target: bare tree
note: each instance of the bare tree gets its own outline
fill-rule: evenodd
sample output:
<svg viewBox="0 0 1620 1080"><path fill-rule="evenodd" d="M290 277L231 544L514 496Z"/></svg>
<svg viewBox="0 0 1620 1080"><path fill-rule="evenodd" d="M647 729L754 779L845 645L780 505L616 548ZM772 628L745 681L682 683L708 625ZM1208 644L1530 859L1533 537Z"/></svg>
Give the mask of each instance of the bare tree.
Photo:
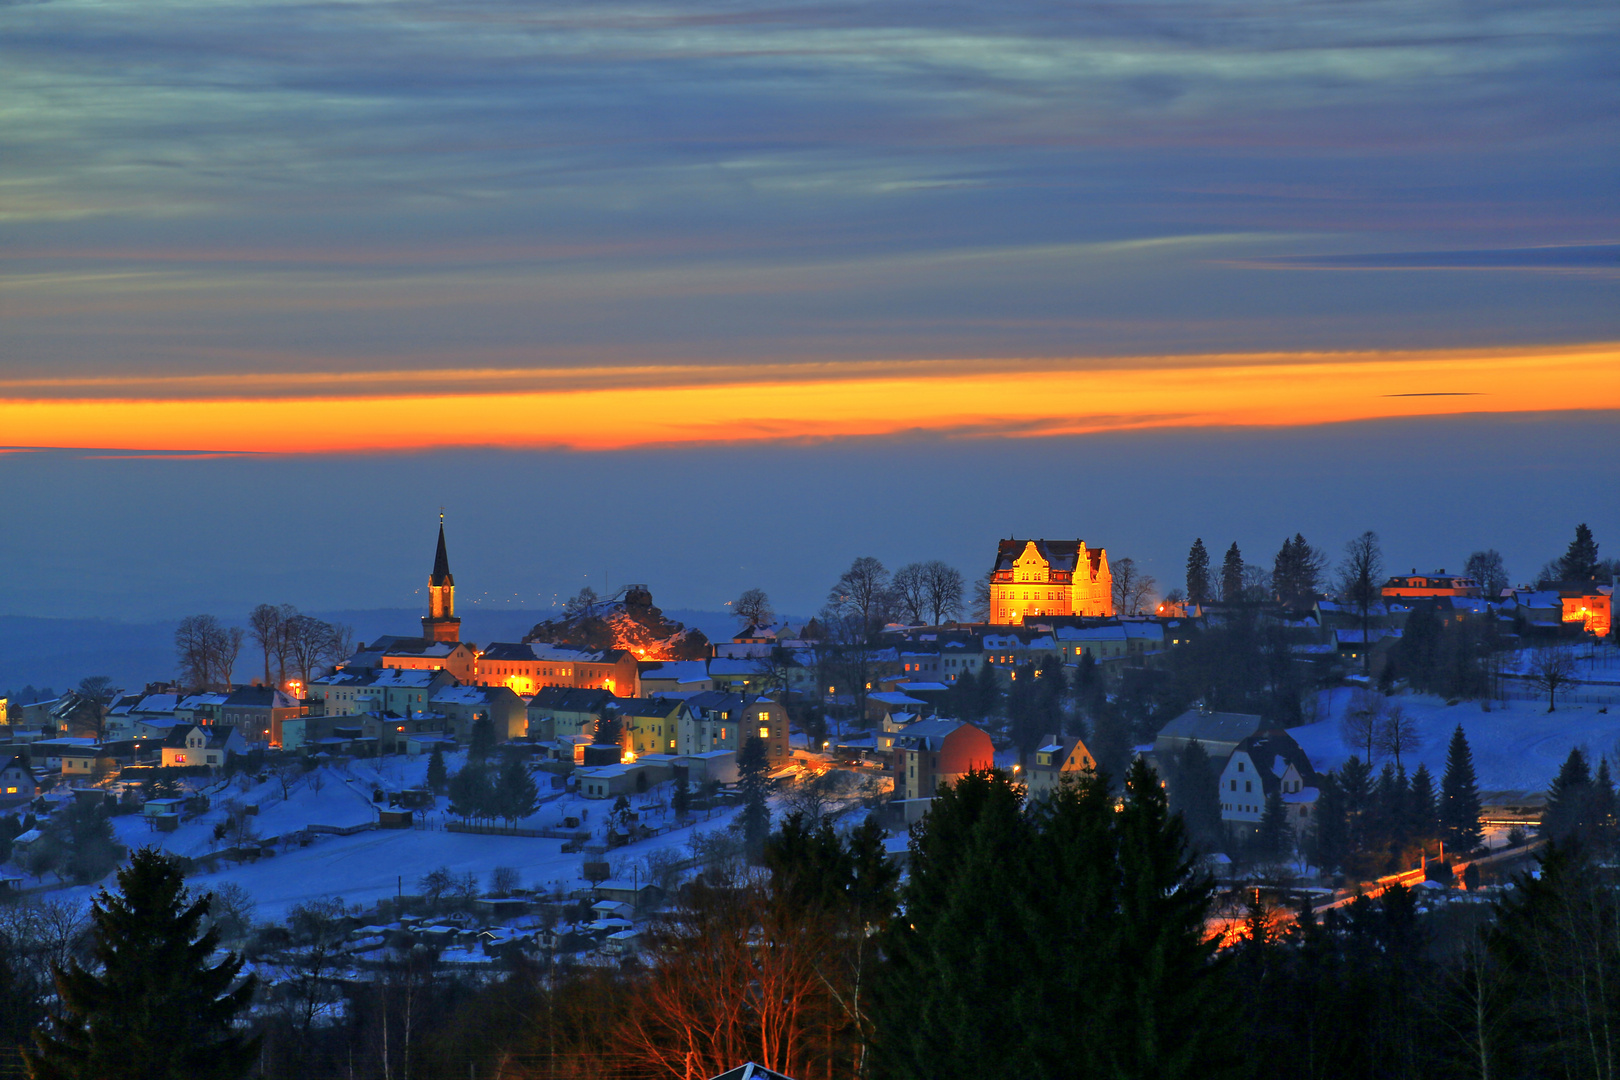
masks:
<svg viewBox="0 0 1620 1080"><path fill-rule="evenodd" d="M244 638L241 628L226 628L212 615L192 615L182 619L175 633L175 638L180 680L191 690L204 690L228 687L233 669Z"/></svg>
<svg viewBox="0 0 1620 1080"><path fill-rule="evenodd" d="M994 574L993 568L975 580L971 613L971 617L975 622L988 623L991 616L991 586Z"/></svg>
<svg viewBox="0 0 1620 1080"><path fill-rule="evenodd" d="M1549 713L1555 711L1557 691L1577 684L1575 658L1568 650L1556 647L1544 647L1537 649L1530 663L1529 672L1532 681L1537 688L1549 694Z"/></svg>
<svg viewBox="0 0 1620 1080"><path fill-rule="evenodd" d="M775 614L765 590L757 588L751 588L746 590L731 603L734 615L743 625L768 626L774 622Z"/></svg>
<svg viewBox="0 0 1620 1080"><path fill-rule="evenodd" d="M1341 597L1360 612L1362 632L1362 654L1364 674L1370 673L1370 611L1381 594L1382 560L1379 538L1375 532L1369 530L1347 543L1345 557L1340 567L1339 580Z"/></svg>
<svg viewBox="0 0 1620 1080"><path fill-rule="evenodd" d="M285 619L283 608L269 604L260 604L250 612L248 633L255 644L261 648L263 656L264 685L279 685L279 681L271 681L271 653L280 653Z"/></svg>
<svg viewBox="0 0 1620 1080"><path fill-rule="evenodd" d="M963 600L964 581L959 571L940 560L931 560L923 564L927 609L932 618L931 625L940 625L947 616L954 619L960 611Z"/></svg>
<svg viewBox="0 0 1620 1080"><path fill-rule="evenodd" d="M889 586L889 573L880 561L872 556L856 558L830 590L827 603L830 610L841 616L855 616L867 635L881 627L888 614L891 601Z"/></svg>
<svg viewBox="0 0 1620 1080"><path fill-rule="evenodd" d="M1394 758L1397 768L1401 767L1402 753L1419 749L1422 742L1415 720L1407 715L1399 704L1391 704L1385 710L1377 728L1377 749Z"/></svg>
<svg viewBox="0 0 1620 1080"><path fill-rule="evenodd" d="M920 563L910 563L895 572L892 581L892 593L897 607L905 622L910 625L922 624L928 605L928 596L925 566Z"/></svg>
<svg viewBox="0 0 1620 1080"><path fill-rule="evenodd" d="M1113 602L1117 614L1132 616L1139 614L1143 606L1149 603L1155 594L1156 582L1152 576L1138 571L1132 557L1124 557L1111 564L1113 579Z"/></svg>
<svg viewBox="0 0 1620 1080"><path fill-rule="evenodd" d="M1374 748L1378 745L1379 734L1383 726L1384 700L1382 695L1370 690L1360 690L1353 695L1340 725L1341 736L1346 745L1360 748L1365 751L1364 760L1372 764Z"/></svg>
<svg viewBox="0 0 1620 1080"><path fill-rule="evenodd" d="M298 614L287 625L286 637L293 670L305 687L322 666L343 659L347 654L347 642L348 632L311 616Z"/></svg>
<svg viewBox="0 0 1620 1080"><path fill-rule="evenodd" d="M1493 548L1471 553L1464 567L1464 574L1479 583L1486 598L1499 598L1509 582L1502 554Z"/></svg>
<svg viewBox="0 0 1620 1080"><path fill-rule="evenodd" d="M104 741L106 736L106 718L116 692L109 676L99 675L86 677L80 681L77 692L81 702L76 715L92 733L92 737L99 743Z"/></svg>

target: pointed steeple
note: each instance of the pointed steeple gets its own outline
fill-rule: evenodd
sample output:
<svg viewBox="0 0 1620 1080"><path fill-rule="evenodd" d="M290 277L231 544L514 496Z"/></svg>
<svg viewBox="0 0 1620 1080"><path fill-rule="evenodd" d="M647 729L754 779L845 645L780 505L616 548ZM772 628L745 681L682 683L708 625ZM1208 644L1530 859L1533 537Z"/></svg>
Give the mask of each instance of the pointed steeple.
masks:
<svg viewBox="0 0 1620 1080"><path fill-rule="evenodd" d="M430 578L430 586L436 587L455 584L450 571L445 539L443 519L443 513L441 512L436 554L433 568Z"/></svg>
<svg viewBox="0 0 1620 1080"><path fill-rule="evenodd" d="M443 513L441 509L438 539L434 565L429 581L429 614L422 619L424 637L438 642L454 642L460 639L460 620L455 616L454 603L454 579L450 571L444 532Z"/></svg>

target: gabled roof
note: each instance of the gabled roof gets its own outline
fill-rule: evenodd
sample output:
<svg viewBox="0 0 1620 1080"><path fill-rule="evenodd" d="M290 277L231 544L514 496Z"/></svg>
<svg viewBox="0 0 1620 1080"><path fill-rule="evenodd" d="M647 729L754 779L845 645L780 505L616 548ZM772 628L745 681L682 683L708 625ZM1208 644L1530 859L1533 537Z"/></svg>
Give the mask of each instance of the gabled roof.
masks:
<svg viewBox="0 0 1620 1080"><path fill-rule="evenodd" d="M1080 552L1084 545L1081 540L1064 540L1052 541L1041 539L1033 541L1037 552L1049 563L1051 570L1061 572L1073 572L1078 565ZM1008 539L999 542L995 566L997 570L1011 569L1032 541L1016 539Z"/></svg>
<svg viewBox="0 0 1620 1080"><path fill-rule="evenodd" d="M1296 741L1284 730L1270 729L1243 739L1234 750L1232 755L1245 754L1254 765L1267 795L1277 790L1280 779L1291 766L1298 772L1305 786L1316 786L1317 777L1308 757Z"/></svg>
<svg viewBox="0 0 1620 1080"><path fill-rule="evenodd" d="M894 743L897 748L917 750L935 750L940 748L946 738L961 729L973 726L963 721L950 719L929 719L910 725L895 734Z"/></svg>
<svg viewBox="0 0 1620 1080"><path fill-rule="evenodd" d="M613 700L612 707L625 716L640 717L667 717L685 707L685 702L677 698L655 697L643 697L641 698L621 698Z"/></svg>
<svg viewBox="0 0 1620 1080"><path fill-rule="evenodd" d="M792 1080L788 1077L750 1062L722 1074L712 1080Z"/></svg>
<svg viewBox="0 0 1620 1080"><path fill-rule="evenodd" d="M299 704L283 691L272 687L262 686L249 686L236 689L227 696L223 704L227 707L276 708L295 708Z"/></svg>
<svg viewBox="0 0 1620 1080"><path fill-rule="evenodd" d="M544 687L529 699L528 706L530 710L595 713L599 712L616 699L606 689L591 689L564 687Z"/></svg>
<svg viewBox="0 0 1620 1080"><path fill-rule="evenodd" d="M1194 708L1187 711L1168 723L1158 734L1158 738L1175 738L1196 739L1203 743L1218 742L1236 743L1260 731L1261 717L1256 714L1213 712L1206 713Z"/></svg>

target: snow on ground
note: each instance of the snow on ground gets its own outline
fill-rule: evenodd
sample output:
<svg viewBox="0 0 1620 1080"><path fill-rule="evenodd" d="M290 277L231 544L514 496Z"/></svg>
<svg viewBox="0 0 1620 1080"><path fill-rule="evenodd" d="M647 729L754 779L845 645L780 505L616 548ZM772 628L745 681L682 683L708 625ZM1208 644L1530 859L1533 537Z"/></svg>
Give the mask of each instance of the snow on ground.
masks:
<svg viewBox="0 0 1620 1080"><path fill-rule="evenodd" d="M1469 742L1481 791L1507 798L1544 792L1573 746L1582 746L1595 759L1600 756L1620 757L1620 708L1589 704L1561 705L1550 715L1545 700L1492 702L1487 713L1480 702L1461 702L1452 706L1430 695L1401 694L1383 701L1400 706L1415 721L1423 744L1418 750L1402 754L1402 761L1409 773L1425 762L1437 783L1444 773L1447 751L1453 730L1460 723ZM1365 749L1345 745L1339 727L1353 692L1341 688L1321 694L1323 720L1289 730L1319 770L1335 769L1353 753L1365 757ZM1386 758L1376 755L1379 768Z"/></svg>
<svg viewBox="0 0 1620 1080"><path fill-rule="evenodd" d="M442 796L436 809L417 814L428 828L360 832L351 836L317 835L308 847L275 848L275 855L239 865L221 860L215 873L196 873L189 882L201 892L232 881L247 890L257 903L259 920L279 920L296 904L331 896L366 906L400 891L415 893L420 877L442 866L459 875L473 872L485 887L495 866L515 867L526 887L575 889L586 885L581 876L584 854L562 854L560 839L443 832L448 816ZM231 839L215 840L213 828L227 817L227 803L258 804L260 813L250 819L256 837L266 839L300 831L310 823L343 827L375 821L373 789L392 791L424 785L427 757L394 756L359 760L301 775L285 798L279 780L245 784L241 779L206 784L211 810L170 833L155 832L142 814L114 817L117 837L132 850L148 845L185 856L199 856L231 845ZM595 842L601 842L612 802L569 794L547 800L535 814L517 824L525 828L559 828L565 816L580 817ZM688 826L609 852L609 864L633 863L660 849L684 851L692 835L730 826L736 811L725 809ZM658 827L672 817L667 809L647 809L649 803L668 802L668 785L630 798L645 823ZM87 902L96 889L66 887L52 895ZM446 756L452 774L463 764L464 754Z"/></svg>

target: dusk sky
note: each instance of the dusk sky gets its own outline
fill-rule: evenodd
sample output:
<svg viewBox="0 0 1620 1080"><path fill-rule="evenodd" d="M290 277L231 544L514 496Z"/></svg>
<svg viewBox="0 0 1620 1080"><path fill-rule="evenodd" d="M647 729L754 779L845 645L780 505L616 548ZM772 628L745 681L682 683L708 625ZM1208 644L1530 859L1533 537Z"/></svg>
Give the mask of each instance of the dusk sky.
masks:
<svg viewBox="0 0 1620 1080"><path fill-rule="evenodd" d="M758 584L785 610L809 614L851 557L944 558L977 576L1003 535L1077 536L1143 563L1169 588L1194 535L1264 563L1294 530L1333 553L1363 528L1380 531L1391 568L1457 567L1472 549L1500 547L1515 580L1528 579L1587 520L1608 557L1620 551L1620 5L1584 2L802 3L46 2L0 4L0 447L7 591L0 613L168 617L287 600L312 609L417 606L442 505L464 600L543 607L587 584L647 581L661 605L710 609Z"/></svg>

